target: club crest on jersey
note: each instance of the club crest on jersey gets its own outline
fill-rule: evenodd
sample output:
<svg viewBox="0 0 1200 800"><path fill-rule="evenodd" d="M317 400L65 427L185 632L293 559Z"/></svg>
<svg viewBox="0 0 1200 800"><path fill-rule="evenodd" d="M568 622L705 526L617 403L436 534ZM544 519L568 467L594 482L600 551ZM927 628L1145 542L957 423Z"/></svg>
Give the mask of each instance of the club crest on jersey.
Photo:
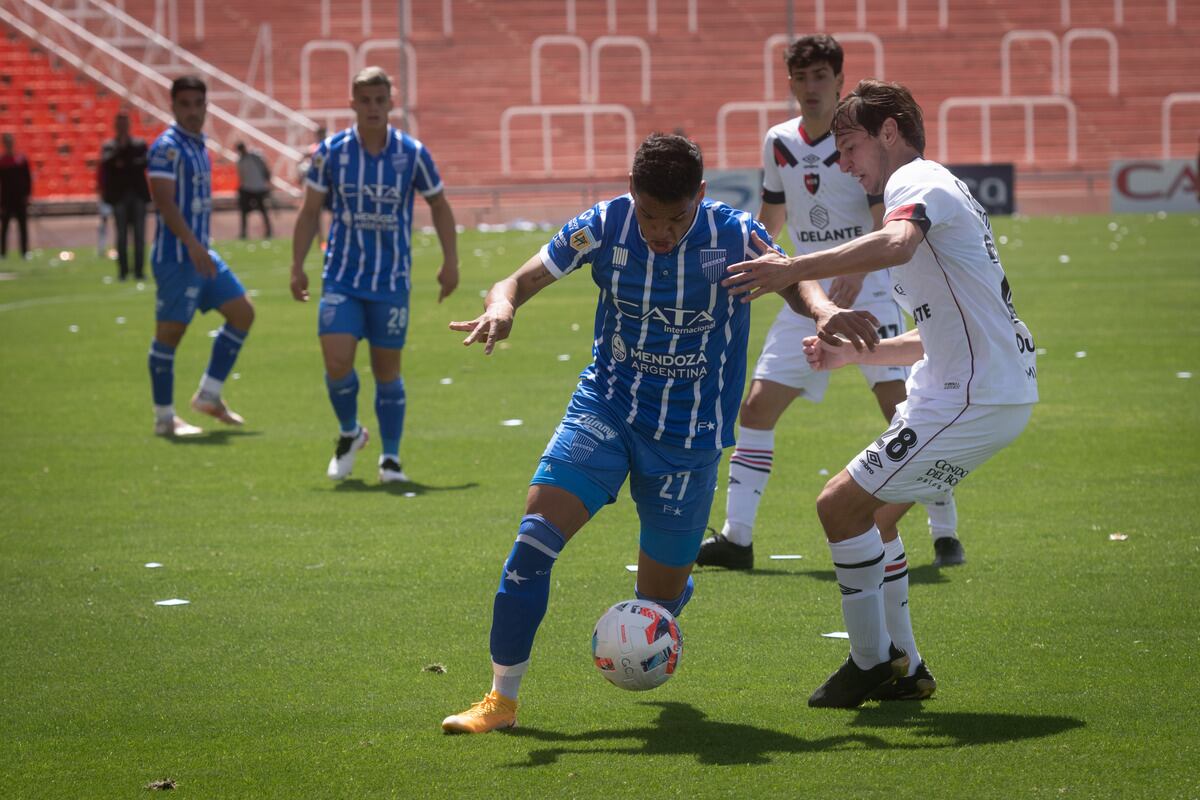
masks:
<svg viewBox="0 0 1200 800"><path fill-rule="evenodd" d="M804 184L807 190L814 196L818 191L820 186L820 177L819 173L805 173L804 178Z"/></svg>
<svg viewBox="0 0 1200 800"><path fill-rule="evenodd" d="M326 156L318 151L312 157L312 165L315 171L319 174L324 168L326 161Z"/></svg>
<svg viewBox="0 0 1200 800"><path fill-rule="evenodd" d="M407 168L409 161L409 156L405 153L398 153L392 155L390 160L394 170L398 173L403 173Z"/></svg>
<svg viewBox="0 0 1200 800"><path fill-rule="evenodd" d="M172 147L168 147L165 152L166 159L170 162L174 162L178 157L179 153L178 149Z"/></svg>
<svg viewBox="0 0 1200 800"><path fill-rule="evenodd" d="M583 227L571 235L569 242L572 248L577 252L585 250L595 245L596 241L589 228Z"/></svg>
<svg viewBox="0 0 1200 800"><path fill-rule="evenodd" d="M716 283L721 279L727 260L727 252L723 249L700 249L700 261L702 273L710 283Z"/></svg>

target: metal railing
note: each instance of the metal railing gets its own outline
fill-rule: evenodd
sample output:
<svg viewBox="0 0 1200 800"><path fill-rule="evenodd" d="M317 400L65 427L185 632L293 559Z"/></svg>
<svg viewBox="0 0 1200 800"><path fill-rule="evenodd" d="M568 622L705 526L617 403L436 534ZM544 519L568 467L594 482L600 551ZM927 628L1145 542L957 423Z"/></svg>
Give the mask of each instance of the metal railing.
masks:
<svg viewBox="0 0 1200 800"><path fill-rule="evenodd" d="M779 101L765 100L763 101L737 101L724 104L718 110L716 123L717 131L717 166L722 169L729 168L727 153L727 120L730 115L736 113L755 112L758 116L758 141L762 142L765 138L768 128L767 113L785 111L790 114L795 108L794 101Z"/></svg>
<svg viewBox="0 0 1200 800"><path fill-rule="evenodd" d="M347 70L345 80L340 83L348 91L354 75L368 65L368 55L380 50L402 50L404 56L405 106L417 105L417 65L415 49L411 43L392 39L372 39L363 42L356 48L351 42L340 40L310 40L302 46L300 54L300 101L304 114L311 116L308 110L312 103L311 91L312 83L312 56L320 52L334 52L345 56ZM322 83L329 83L329 75L324 73L321 77Z"/></svg>
<svg viewBox="0 0 1200 800"><path fill-rule="evenodd" d="M658 31L658 23L657 0L647 0L646 4L647 24L647 31L652 35L656 35ZM609 34L617 33L618 20L616 0L606 0L606 27ZM686 0L688 33L696 34L698 30L698 0ZM576 0L565 0L566 31L574 35L577 31Z"/></svg>
<svg viewBox="0 0 1200 800"><path fill-rule="evenodd" d="M991 162L991 108L998 106L1015 106L1024 108L1025 144L1025 162L1032 164L1035 160L1033 110L1037 107L1057 107L1065 110L1067 125L1068 149L1067 161L1077 163L1077 109L1070 99L1057 95L1031 96L949 97L941 103L938 113L939 147L939 161L947 164L949 147L949 112L961 108L979 108L981 116L981 139L982 159L986 164Z"/></svg>
<svg viewBox="0 0 1200 800"><path fill-rule="evenodd" d="M585 169L590 175L595 173L595 146L594 119L596 115L615 115L623 121L625 128L626 162L631 164L634 153L634 118L630 109L620 104L581 104L573 105L517 106L505 109L500 118L501 169L503 174L512 175L511 152L511 121L520 117L540 117L542 125L542 149L544 174L549 175L553 173L553 150L550 120L556 116L567 116L582 117L584 121L584 147Z"/></svg>
<svg viewBox="0 0 1200 800"><path fill-rule="evenodd" d="M1165 10L1167 23L1172 26L1177 25L1178 16L1176 0L1165 0ZM1071 25L1071 0L1060 0L1060 23L1065 27ZM1115 24L1119 26L1124 25L1124 0L1113 0L1113 19ZM1144 13L1144 3L1143 8L1139 8L1139 13Z"/></svg>
<svg viewBox="0 0 1200 800"><path fill-rule="evenodd" d="M531 100L534 105L540 104L542 96L542 60L545 47L562 46L574 48L578 54L579 72L579 104L595 103L599 101L601 71L598 66L602 51L611 47L631 47L638 50L640 58L640 98L642 104L649 105L651 96L651 55L649 45L639 36L599 36L589 46L580 36L557 34L537 36L531 45Z"/></svg>
<svg viewBox="0 0 1200 800"><path fill-rule="evenodd" d="M773 34L764 41L763 52L764 100L775 100L775 89L774 76L780 62L773 62L773 55L776 48L789 45L793 39L787 34ZM874 70L871 77L885 81L884 60L884 48L881 38L875 34L862 32L839 32L831 35L841 44L856 43L866 43L872 47L874 58Z"/></svg>
<svg viewBox="0 0 1200 800"><path fill-rule="evenodd" d="M1166 159L1171 158L1171 111L1175 106L1185 104L1200 104L1200 92L1175 92L1164 97L1161 108L1162 154L1162 158Z"/></svg>

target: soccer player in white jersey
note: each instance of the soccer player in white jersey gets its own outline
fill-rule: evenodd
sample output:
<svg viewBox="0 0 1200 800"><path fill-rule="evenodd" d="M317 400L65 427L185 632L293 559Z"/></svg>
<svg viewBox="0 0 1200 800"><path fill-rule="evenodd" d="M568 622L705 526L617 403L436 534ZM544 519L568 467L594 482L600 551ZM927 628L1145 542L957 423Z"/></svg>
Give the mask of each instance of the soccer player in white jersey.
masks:
<svg viewBox="0 0 1200 800"><path fill-rule="evenodd" d="M155 415L154 434L171 437L192 436L203 432L175 415L173 402L174 354L196 311L217 310L226 320L213 343L210 361L191 403L193 409L230 425L243 425L242 417L229 409L222 398L222 389L253 323L255 311L238 279L209 245L211 212L211 163L202 132L206 117L206 84L197 76L181 76L171 86L172 111L176 121L155 140L149 152L147 172L158 223L151 258L156 284L156 329L148 358Z"/></svg>
<svg viewBox="0 0 1200 800"><path fill-rule="evenodd" d="M806 357L819 370L849 364L912 365L907 398L886 430L828 482L817 500L817 509L831 549L851 651L845 663L810 696L809 706L854 708L868 698L889 699L919 696L928 677L910 664L923 664L912 637L908 608L885 605L885 578L902 567L896 545L875 526L875 513L886 504L925 501L942 496L1022 432L1038 398L1034 343L1027 326L1017 317L986 214L965 185L941 165L923 158L925 139L921 110L907 89L897 84L863 80L839 105L832 123L843 170L855 177L868 193L884 195L885 217L882 229L826 251L785 259L763 244L761 258L731 267L726 285L750 299L796 285L810 304L822 294L813 280L891 267L894 296L914 317L916 329L880 342L873 350L851 350L826 330L805 340Z"/></svg>
<svg viewBox="0 0 1200 800"><path fill-rule="evenodd" d="M843 49L831 35L817 34L799 38L784 52L790 87L803 113L770 129L763 147L763 204L758 218L776 239L786 222L796 253L816 252L859 237L881 226L883 197L865 194L859 183L838 168L839 155L830 128L843 87ZM798 396L820 404L828 387L829 373L811 369L804 357L801 340L816 333L816 322L784 305L770 328L748 392L739 411L737 443L730 459L725 522L720 532L702 542L696 565L743 569L753 568L753 526L773 467L775 427L785 411ZM884 270L863 274L821 281L830 301L815 312L823 320L845 307L866 310L876 319L879 337L896 336L908 326L892 294L888 271ZM935 565L947 566L963 562L961 547L956 537L956 512L952 493L929 507L930 528L934 537ZM887 421L905 398L906 367L858 365ZM883 508L876 520L882 531L892 532L907 506Z"/></svg>
<svg viewBox="0 0 1200 800"><path fill-rule="evenodd" d="M653 134L642 143L633 159L629 194L600 203L569 221L553 239L511 276L493 286L485 300L485 312L474 320L450 323L451 329L469 333L463 344L484 343L487 354L510 333L516 309L555 281L590 264L599 293L594 325L593 362L582 372L575 393L534 474L516 540L506 560L494 602L490 644L494 683L482 701L442 721L445 732L480 733L515 725L519 684L529 665L534 636L548 606L552 567L568 540L604 506L615 501L627 477L641 523L636 594L678 615L693 594L691 571L712 502L722 448L732 444L734 419L744 384L749 315L720 285L726 264L756 255L749 242L771 238L750 214L704 198L703 163L699 148L683 136Z"/></svg>
<svg viewBox="0 0 1200 800"><path fill-rule="evenodd" d="M296 301L308 301L308 280L303 264L318 228L323 204L331 197L333 215L324 260L318 329L325 369L327 391L341 430L326 473L330 479L341 480L351 475L357 453L368 442L368 430L357 421L359 381L354 365L358 339L367 338L376 390L375 407L382 443L378 474L381 482L406 482L399 451L407 398L401 372L401 354L408 328L411 279L411 237L414 194L419 192L428 204L444 260L437 274L440 301L454 292L459 280L455 220L432 156L420 141L388 125L388 115L393 106L391 79L381 68L368 66L353 78L350 105L356 115L356 124L322 141L311 158L303 204L294 229L290 289Z"/></svg>

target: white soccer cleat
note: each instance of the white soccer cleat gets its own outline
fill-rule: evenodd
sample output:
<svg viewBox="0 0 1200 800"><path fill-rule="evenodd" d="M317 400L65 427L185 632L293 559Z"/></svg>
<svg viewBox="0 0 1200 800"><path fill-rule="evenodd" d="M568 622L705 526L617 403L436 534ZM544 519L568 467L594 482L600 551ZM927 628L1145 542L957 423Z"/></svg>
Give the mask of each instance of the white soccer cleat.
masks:
<svg viewBox="0 0 1200 800"><path fill-rule="evenodd" d="M365 446L369 439L368 431L365 426L360 426L359 431L356 435L345 435L339 436L334 456L330 460L327 470L327 476L332 480L343 480L351 474L354 465L357 452Z"/></svg>
<svg viewBox="0 0 1200 800"><path fill-rule="evenodd" d="M239 426L244 425L244 419L238 414L232 411L219 396L213 397L197 392L191 400L191 408L197 412L206 414L228 425Z"/></svg>
<svg viewBox="0 0 1200 800"><path fill-rule="evenodd" d="M381 456L379 462L379 479L381 483L405 483L409 482L409 478L403 471L400 462L395 458L388 456Z"/></svg>
<svg viewBox="0 0 1200 800"><path fill-rule="evenodd" d="M158 436L177 438L197 436L203 433L202 429L188 423L177 415L167 419L156 419L154 427L154 434Z"/></svg>

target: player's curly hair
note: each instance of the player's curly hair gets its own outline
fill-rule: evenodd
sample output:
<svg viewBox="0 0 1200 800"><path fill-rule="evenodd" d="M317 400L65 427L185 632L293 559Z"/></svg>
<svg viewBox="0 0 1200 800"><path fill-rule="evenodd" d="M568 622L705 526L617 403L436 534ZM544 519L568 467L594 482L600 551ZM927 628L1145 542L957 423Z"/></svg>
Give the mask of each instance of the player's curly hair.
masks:
<svg viewBox="0 0 1200 800"><path fill-rule="evenodd" d="M177 95L185 91L198 91L206 95L207 91L207 87L203 79L196 75L185 75L177 78L172 82L170 93L171 99L175 100Z"/></svg>
<svg viewBox="0 0 1200 800"><path fill-rule="evenodd" d="M816 63L823 62L828 63L835 75L840 75L843 69L844 53L842 48L835 38L827 34L814 34L801 37L794 42L784 51L784 60L789 74L795 70L807 68Z"/></svg>
<svg viewBox="0 0 1200 800"><path fill-rule="evenodd" d="M704 173L703 159L699 146L694 142L681 135L655 132L648 136L640 145L634 157L631 173L633 189L666 203L689 200L698 194Z"/></svg>
<svg viewBox="0 0 1200 800"><path fill-rule="evenodd" d="M906 87L896 83L868 79L860 81L853 91L839 102L832 124L832 132L837 136L854 128L861 128L870 136L878 136L885 119L891 118L895 120L901 135L919 154L924 155L925 139L922 110Z"/></svg>

